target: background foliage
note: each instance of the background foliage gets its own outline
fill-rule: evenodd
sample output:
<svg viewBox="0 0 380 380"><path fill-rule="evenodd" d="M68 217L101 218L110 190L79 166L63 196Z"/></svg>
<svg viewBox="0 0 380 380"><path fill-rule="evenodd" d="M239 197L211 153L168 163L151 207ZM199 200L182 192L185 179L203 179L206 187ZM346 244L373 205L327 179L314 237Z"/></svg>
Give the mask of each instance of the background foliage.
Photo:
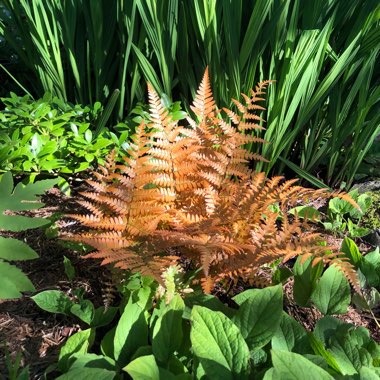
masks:
<svg viewBox="0 0 380 380"><path fill-rule="evenodd" d="M188 108L187 99L193 98L205 66L209 64L216 99L220 106L228 106L231 98L247 92L256 82L266 79L276 80L269 92L266 131L260 134L272 144L263 147L251 146L271 161L258 165L258 169L282 173L287 165L304 177L323 169L322 179L333 185L346 181L350 185L362 161L379 131L380 118L378 106L380 94L378 57L380 44L379 7L377 0L353 1L331 0L327 1L271 0L232 1L228 0L197 0L189 2L183 0L109 1L71 0L63 2L56 0L3 0L7 11L2 13L0 32L20 59L29 69L28 77L8 67L7 71L35 96L41 97L47 90L62 100L92 105L98 100L105 103L115 89L121 90L114 116L122 120L136 102L145 99L145 82L149 81L157 91L171 99L174 95L181 98Z"/></svg>

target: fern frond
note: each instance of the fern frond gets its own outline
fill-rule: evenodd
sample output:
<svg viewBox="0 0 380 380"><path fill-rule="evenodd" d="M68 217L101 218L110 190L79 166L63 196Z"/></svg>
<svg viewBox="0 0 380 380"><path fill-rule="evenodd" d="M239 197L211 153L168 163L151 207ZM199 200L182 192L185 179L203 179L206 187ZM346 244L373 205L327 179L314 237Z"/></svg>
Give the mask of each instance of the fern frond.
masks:
<svg viewBox="0 0 380 380"><path fill-rule="evenodd" d="M150 120L148 124L141 123L137 128L127 155L118 163L114 151L88 182L91 190L80 194L84 199L79 202L88 212L83 215L75 213L69 216L90 230L64 238L85 243L95 250L84 257L101 260L102 265L111 265L119 269L151 275L161 282L161 272L184 256L203 269L199 279L205 292L211 292L216 282L225 278L234 281L240 276L245 280L258 283L265 274L260 268L279 259L284 262L294 257L313 258L313 264L321 261L325 264L337 265L355 287L357 283L354 270L348 262L342 259L337 248L319 245L322 238L319 234L308 232L308 220L297 215L287 217L287 210L293 205L336 196L359 208L346 193L330 193L325 189L315 190L296 185L296 180L285 181L283 177L266 178L265 173L256 173L248 167L251 160L266 161L260 154L246 151L245 146L251 143L268 143L257 135L263 128L264 119L256 113L265 109L256 103L264 100L263 96L270 81L261 82L248 94L242 94L243 101L233 100L237 110L223 109L228 117L224 120L214 101L207 68L192 106L196 120L187 116L188 126L179 126L162 104L157 93L148 85Z"/></svg>

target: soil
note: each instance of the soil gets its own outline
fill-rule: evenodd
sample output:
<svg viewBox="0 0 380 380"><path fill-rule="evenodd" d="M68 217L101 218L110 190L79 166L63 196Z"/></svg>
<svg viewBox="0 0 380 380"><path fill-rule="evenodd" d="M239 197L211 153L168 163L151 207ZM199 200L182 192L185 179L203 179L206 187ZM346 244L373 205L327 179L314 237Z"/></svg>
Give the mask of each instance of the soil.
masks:
<svg viewBox="0 0 380 380"><path fill-rule="evenodd" d="M60 314L52 314L39 309L31 299L32 294L26 293L22 299L0 301L0 379L8 378L5 362L5 355L6 349L12 358L16 357L17 353L21 352L21 368L28 365L32 379L42 379L46 369L57 361L60 348L70 336L79 330L87 328L76 319ZM39 255L39 259L15 263L26 273L35 286L37 292L53 289L60 290L72 297L73 289L81 287L86 289L86 297L92 301L96 307L102 305L102 293L103 283L102 278L107 278L107 270L99 265L94 261L81 259L78 253L66 247L56 238L49 239L43 230L31 230L22 233L12 234L1 232L2 235L11 236L22 240L29 244ZM46 207L33 211L33 215L41 217L50 217L57 213L63 213L78 212L78 207L71 198L65 196L55 188L42 198ZM285 285L285 309L308 330L312 330L316 322L321 316L318 310L302 308L296 305L292 300L291 281ZM359 312L351 306L348 313L337 317L356 326L363 326L370 330L372 337L380 344L380 332L377 328L373 316L366 313ZM76 276L73 283L69 282L64 272L63 256L69 257L76 270ZM77 228L75 224L64 218L57 222L59 230L69 231ZM380 308L373 311L376 317L380 320ZM225 302L223 295L219 294L221 299Z"/></svg>

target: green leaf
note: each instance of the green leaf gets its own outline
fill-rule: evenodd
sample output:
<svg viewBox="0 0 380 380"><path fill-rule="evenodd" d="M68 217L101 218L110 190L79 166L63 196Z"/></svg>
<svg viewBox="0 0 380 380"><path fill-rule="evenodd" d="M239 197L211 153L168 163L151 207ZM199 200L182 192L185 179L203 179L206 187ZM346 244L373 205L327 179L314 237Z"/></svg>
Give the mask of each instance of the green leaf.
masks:
<svg viewBox="0 0 380 380"><path fill-rule="evenodd" d="M42 309L49 312L54 313L61 313L66 315L70 315L70 309L74 304L63 292L56 290L49 290L38 293L36 296L31 297L36 304Z"/></svg>
<svg viewBox="0 0 380 380"><path fill-rule="evenodd" d="M133 303L131 297L124 310L117 325L114 338L114 357L120 366L125 365L133 354L140 346L144 346L148 344L148 327L144 313L144 311L137 303Z"/></svg>
<svg viewBox="0 0 380 380"><path fill-rule="evenodd" d="M272 277L272 282L275 284L280 284L280 283L284 284L293 274L291 270L284 266L285 267L278 267L275 271Z"/></svg>
<svg viewBox="0 0 380 380"><path fill-rule="evenodd" d="M101 368L90 368L84 367L86 368L75 368L64 374L56 378L56 380L79 380L77 379L86 380L112 380L116 376L116 372Z"/></svg>
<svg viewBox="0 0 380 380"><path fill-rule="evenodd" d="M65 273L67 277L70 282L74 279L75 275L75 269L70 260L65 255L63 261Z"/></svg>
<svg viewBox="0 0 380 380"><path fill-rule="evenodd" d="M182 316L185 306L183 301L177 293L169 304L164 310L163 314L158 318L154 326L152 344L153 353L156 359L162 363L166 363L171 355L180 348L183 336L182 325Z"/></svg>
<svg viewBox="0 0 380 380"><path fill-rule="evenodd" d="M159 368L157 364L153 355L139 357L131 362L125 367L122 369L125 371L131 376L133 380L159 380L163 379L172 380L176 378L175 376L165 369Z"/></svg>
<svg viewBox="0 0 380 380"><path fill-rule="evenodd" d="M380 349L378 344L377 344L370 338L369 331L362 327L355 328L355 327L349 324L345 324L338 327L335 332L330 338L327 349L333 354L342 370L343 374L348 375L353 375L364 366L371 366L374 360L380 358Z"/></svg>
<svg viewBox="0 0 380 380"><path fill-rule="evenodd" d="M323 314L341 314L346 313L351 300L350 291L350 286L348 281L342 272L332 265L325 271L312 295L312 301Z"/></svg>
<svg viewBox="0 0 380 380"><path fill-rule="evenodd" d="M327 350L325 348L322 342L315 337L313 333L309 333L309 341L312 348L316 355L323 358L328 364L329 366L339 373L343 373L340 366L337 362L334 356Z"/></svg>
<svg viewBox="0 0 380 380"><path fill-rule="evenodd" d="M101 351L102 354L108 357L114 358L114 338L116 330L116 326L110 330L106 333L102 340L100 345Z"/></svg>
<svg viewBox="0 0 380 380"><path fill-rule="evenodd" d="M312 258L307 259L306 261L301 264L302 257L298 257L293 269L294 273L294 283L293 292L294 298L298 305L304 307L309 306L309 301L312 294L316 286L318 280L322 273L323 269L323 264L320 262L313 266L312 263Z"/></svg>
<svg viewBox="0 0 380 380"><path fill-rule="evenodd" d="M280 324L283 306L283 301L282 284L262 289L255 289L241 293L243 294L249 292L249 298L242 303L237 314L234 316L233 321L239 328L243 337L246 341L251 350L260 348L269 342L276 332ZM242 297L238 297L240 303Z"/></svg>
<svg viewBox="0 0 380 380"><path fill-rule="evenodd" d="M5 199L12 193L13 187L13 180L11 172L7 172L3 174L0 179L0 199Z"/></svg>
<svg viewBox="0 0 380 380"><path fill-rule="evenodd" d="M283 311L281 320L280 325L274 336L272 338L272 349L277 350L295 352L302 354L311 353L312 351L310 345L308 341L308 335L304 328L293 318Z"/></svg>
<svg viewBox="0 0 380 380"><path fill-rule="evenodd" d="M12 193L13 182L11 173L7 172L2 177L0 183L0 229L2 229L16 232L28 229L40 227L49 223L49 220L42 218L33 218L17 215L8 215L3 213L6 211L17 211L37 209L44 204L37 202L37 195L41 194L58 182L58 179L50 180L44 180L29 184L25 186L21 183L17 184Z"/></svg>
<svg viewBox="0 0 380 380"><path fill-rule="evenodd" d="M290 214L295 215L297 212L298 217L302 218L306 218L309 220L316 221L320 221L321 219L321 214L318 210L313 207L309 206L298 206L293 208L288 211Z"/></svg>
<svg viewBox="0 0 380 380"><path fill-rule="evenodd" d="M249 350L247 345L237 326L222 313L211 311L204 307L198 306L194 306L191 317L192 327L190 337L194 353L202 365L206 374L209 378L220 379L231 379L235 378L244 379L248 378L249 366Z"/></svg>
<svg viewBox="0 0 380 380"><path fill-rule="evenodd" d="M31 248L28 245L21 241L16 239L1 237L0 235L0 258L10 261L13 260L28 260L38 258L38 254Z"/></svg>
<svg viewBox="0 0 380 380"><path fill-rule="evenodd" d="M106 369L111 371L115 369L115 364L116 364L114 360L110 358L105 356L88 353L85 354L79 353L72 355L72 359L75 360L70 366L70 372L76 368L99 368Z"/></svg>
<svg viewBox="0 0 380 380"><path fill-rule="evenodd" d="M90 325L93 319L95 311L94 306L92 302L88 300L80 300L80 304L73 304L70 309L71 313L76 316L89 325Z"/></svg>
<svg viewBox="0 0 380 380"><path fill-rule="evenodd" d="M125 371L131 376L133 380L160 380L159 371L157 364L153 355L143 356L138 358L131 362L125 367L122 369Z"/></svg>
<svg viewBox="0 0 380 380"><path fill-rule="evenodd" d="M349 238L345 237L343 241L341 246L341 250L349 260L355 267L355 268L359 268L362 258L362 256L357 246L354 241Z"/></svg>
<svg viewBox="0 0 380 380"><path fill-rule="evenodd" d="M62 372L66 372L70 366L71 356L76 353L83 354L87 353L89 349L93 343L95 335L95 330L91 329L80 331L71 336L66 342L64 346L61 348L59 356L58 367Z"/></svg>
<svg viewBox="0 0 380 380"><path fill-rule="evenodd" d="M333 378L330 374L299 354L283 351L279 351L271 350L273 364L274 368L273 379L290 380L304 380L307 373L307 380L333 380Z"/></svg>
<svg viewBox="0 0 380 380"><path fill-rule="evenodd" d="M107 309L103 306L101 306L96 309L92 320L90 326L93 327L100 327L108 325L114 318L117 312L118 308L116 307L108 307Z"/></svg>
<svg viewBox="0 0 380 380"><path fill-rule="evenodd" d="M193 306L197 305L206 307L211 310L215 311L219 311L223 313L230 318L235 314L236 310L228 307L223 303L216 297L210 294L206 294L202 292L197 294L195 293L185 297L184 301L186 305L186 308L184 313L183 318L187 319L191 319L191 311Z"/></svg>
<svg viewBox="0 0 380 380"><path fill-rule="evenodd" d="M20 292L29 291L36 291L33 285L29 279L20 269L15 266L9 264L0 260L0 299L7 299L18 298L22 296Z"/></svg>

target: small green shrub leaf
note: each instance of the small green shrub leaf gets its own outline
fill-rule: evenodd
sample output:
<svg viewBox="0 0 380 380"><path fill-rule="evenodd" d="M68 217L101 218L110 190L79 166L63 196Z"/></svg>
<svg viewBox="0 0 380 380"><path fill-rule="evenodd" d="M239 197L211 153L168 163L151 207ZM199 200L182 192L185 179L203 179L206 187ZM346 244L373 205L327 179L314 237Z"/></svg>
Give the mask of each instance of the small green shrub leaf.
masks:
<svg viewBox="0 0 380 380"><path fill-rule="evenodd" d="M32 283L29 279L20 269L15 266L9 264L0 260L0 299L7 299L18 298L22 296L20 292L29 291L36 291Z"/></svg>
<svg viewBox="0 0 380 380"><path fill-rule="evenodd" d="M42 309L49 312L54 313L61 313L66 315L70 315L70 309L74 304L63 292L56 290L49 290L38 293L36 296L31 297L36 304Z"/></svg>
<svg viewBox="0 0 380 380"><path fill-rule="evenodd" d="M86 368L76 368L56 378L58 380L79 380L77 379L86 380L111 380L115 378L116 372L101 368L90 368L84 367Z"/></svg>
<svg viewBox="0 0 380 380"><path fill-rule="evenodd" d="M70 367L70 371L76 368L101 368L113 371L115 368L115 361L111 358L100 355L89 353L82 354L82 353L72 354L72 359L75 360Z"/></svg>
<svg viewBox="0 0 380 380"><path fill-rule="evenodd" d="M84 322L90 325L93 319L94 315L95 312L94 307L92 302L88 300L81 300L79 304L73 304L70 309L71 313L79 318Z"/></svg>
<svg viewBox="0 0 380 380"><path fill-rule="evenodd" d="M321 275L323 270L323 266L322 261L313 266L312 263L312 258L307 259L306 261L301 264L301 257L298 257L296 262L294 266L294 280L293 295L296 302L299 306L306 307L310 305L309 301L312 294L316 286L317 282Z"/></svg>
<svg viewBox="0 0 380 380"><path fill-rule="evenodd" d="M215 312L200 306L194 306L191 317L192 327L190 337L194 353L199 360L207 376L212 379L231 379L235 378L244 379L248 378L250 352L247 345L237 326L221 312Z"/></svg>
<svg viewBox="0 0 380 380"><path fill-rule="evenodd" d="M58 365L59 369L63 372L66 372L70 366L71 356L76 353L81 354L86 354L91 346L94 340L95 334L95 330L91 329L87 329L76 333L70 337L60 351Z"/></svg>
<svg viewBox="0 0 380 380"><path fill-rule="evenodd" d="M309 220L320 221L321 219L321 214L318 210L313 207L309 206L298 206L289 210L289 213L295 215L297 212L298 217L305 218Z"/></svg>
<svg viewBox="0 0 380 380"><path fill-rule="evenodd" d="M108 325L114 318L117 312L118 308L116 307L108 307L107 309L103 306L101 306L96 309L95 310L93 318L90 324L91 327L100 327Z"/></svg>
<svg viewBox="0 0 380 380"><path fill-rule="evenodd" d="M159 380L163 379L168 380L172 380L176 379L176 376L163 368L159 368L153 355L149 355L145 356L142 356L136 359L131 362L125 367L122 369L125 371L131 376L133 380Z"/></svg>
<svg viewBox="0 0 380 380"><path fill-rule="evenodd" d="M323 314L341 314L346 312L351 300L350 291L350 286L348 281L342 272L333 265L324 272L312 296L312 301Z"/></svg>
<svg viewBox="0 0 380 380"><path fill-rule="evenodd" d="M116 326L110 330L106 333L101 342L100 348L103 355L109 357L114 358L114 339L116 330Z"/></svg>
<svg viewBox="0 0 380 380"><path fill-rule="evenodd" d="M228 307L224 304L216 297L209 294L202 293L192 294L186 297L185 297L184 301L186 306L185 311L183 316L186 320L191 318L191 311L193 306L197 305L206 307L211 310L215 311L219 311L226 315L227 317L231 318L235 314L235 310Z"/></svg>
<svg viewBox="0 0 380 380"><path fill-rule="evenodd" d="M75 275L75 269L70 260L65 255L63 261L65 273L69 281L71 281L74 279Z"/></svg>
<svg viewBox="0 0 380 380"><path fill-rule="evenodd" d="M13 260L28 260L38 258L38 254L31 248L28 245L21 241L16 239L1 237L0 235L0 258L10 261Z"/></svg>
<svg viewBox="0 0 380 380"><path fill-rule="evenodd" d="M233 319L234 322L239 328L243 337L246 341L251 350L260 348L269 342L276 332L280 324L282 313L282 302L283 296L281 284L263 289L254 289L242 293L249 294L249 298L242 303L238 312ZM243 299L239 296L239 302Z"/></svg>
<svg viewBox="0 0 380 380"><path fill-rule="evenodd" d="M342 243L341 250L349 260L356 268L358 268L363 257L362 256L357 246L354 241L347 237L345 237Z"/></svg>
<svg viewBox="0 0 380 380"><path fill-rule="evenodd" d="M144 315L144 311L137 303L133 303L130 297L129 301L124 310L117 325L114 338L114 357L120 366L125 365L133 354L140 346L144 346L148 344L148 327L146 319Z"/></svg>
<svg viewBox="0 0 380 380"><path fill-rule="evenodd" d="M282 314L280 325L274 336L272 338L272 349L277 350L295 352L302 354L311 353L312 351L309 342L307 333L303 327L293 318L286 313L284 311Z"/></svg>
<svg viewBox="0 0 380 380"><path fill-rule="evenodd" d="M333 380L333 378L330 374L301 355L295 353L283 351L278 351L272 350L272 360L274 368L274 372L272 376L273 379L290 380L305 380L305 374L308 380Z"/></svg>
<svg viewBox="0 0 380 380"><path fill-rule="evenodd" d="M165 309L164 313L158 318L154 326L152 344L153 353L156 359L162 363L166 363L171 355L180 348L183 336L182 325L182 317L185 305L183 301L179 295L175 295L169 304Z"/></svg>

